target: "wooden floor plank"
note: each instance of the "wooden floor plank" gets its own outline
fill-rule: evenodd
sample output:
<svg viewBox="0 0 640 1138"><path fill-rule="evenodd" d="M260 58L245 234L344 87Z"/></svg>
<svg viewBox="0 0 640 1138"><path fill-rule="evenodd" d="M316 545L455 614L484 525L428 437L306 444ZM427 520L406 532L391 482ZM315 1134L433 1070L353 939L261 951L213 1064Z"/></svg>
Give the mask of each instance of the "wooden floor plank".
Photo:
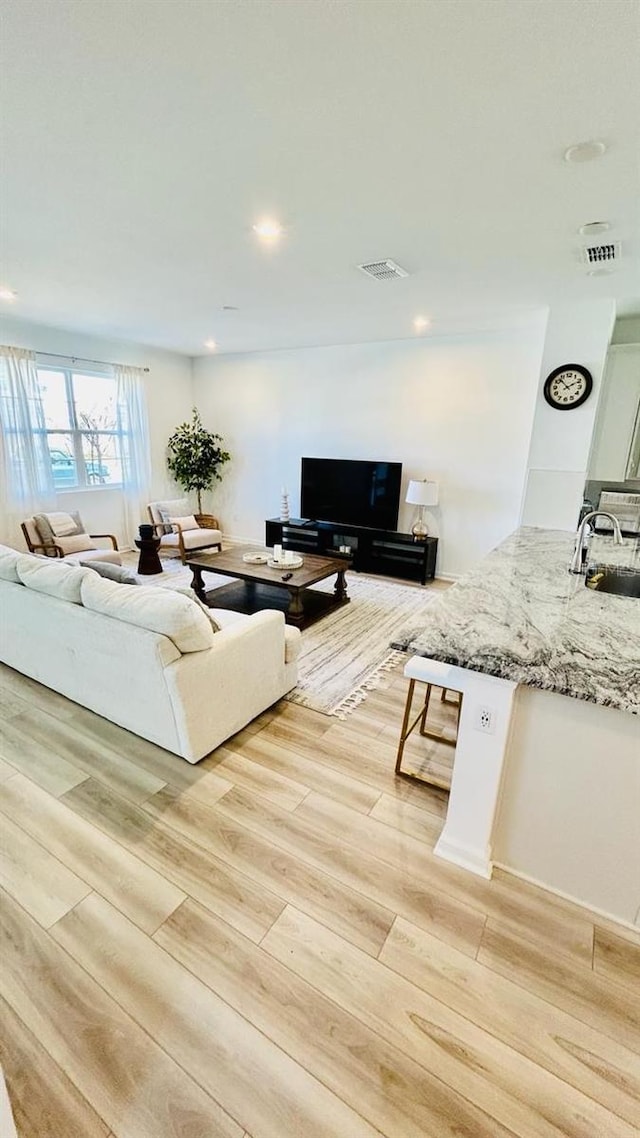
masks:
<svg viewBox="0 0 640 1138"><path fill-rule="evenodd" d="M183 796L166 789L144 804L144 810L166 823L216 857L234 865L253 880L258 887L270 890L281 899L280 912L287 901L292 901L374 955L378 953L392 924L394 913L295 857L229 818L197 803L192 796Z"/></svg>
<svg viewBox="0 0 640 1138"><path fill-rule="evenodd" d="M262 947L330 997L341 1007L452 1087L487 1112L499 1125L524 1138L564 1135L579 1138L588 1133L633 1138L633 1130L629 1125L503 1043L389 969L381 961L372 960L322 926L288 907L264 939Z"/></svg>
<svg viewBox="0 0 640 1138"><path fill-rule="evenodd" d="M444 1004L566 1082L602 1103L611 1111L633 1124L640 1116L640 1069L636 1054L514 982L510 977L497 974L449 947L408 921L398 917L379 957L380 961Z"/></svg>
<svg viewBox="0 0 640 1138"><path fill-rule="evenodd" d="M118 1003L129 1008L138 1021L183 1068L240 1123L262 1138L281 1138L288 1134L316 1138L373 1138L378 1132L169 955L95 893L54 926L52 935Z"/></svg>
<svg viewBox="0 0 640 1138"><path fill-rule="evenodd" d="M0 758L0 781L3 781L16 773L16 768L11 766L11 764L6 761L2 758Z"/></svg>
<svg viewBox="0 0 640 1138"><path fill-rule="evenodd" d="M4 999L0 996L0 1062L6 1081L17 1131L19 1138L109 1138L107 1125L96 1113L69 1078Z"/></svg>
<svg viewBox="0 0 640 1138"><path fill-rule="evenodd" d="M366 858L343 840L343 833L337 841L294 813L289 813L235 788L215 805L214 811L235 820L312 865L390 911L399 912L434 931L448 942L475 957L485 919L480 911L451 899L445 892L424 885L410 866L401 871L376 858L369 848Z"/></svg>
<svg viewBox="0 0 640 1138"><path fill-rule="evenodd" d="M423 883L432 883L434 888L442 887L445 881L449 897L465 905L475 907L485 915L489 915L557 952L561 951L591 970L593 926L582 913L579 917L566 912L566 907L556 914L546 905L541 905L533 892L517 892L500 882L486 882L436 858L424 842L379 822L370 815L366 817L317 793L311 793L297 809L294 816L305 818L312 827L332 837L346 841L362 852L373 848L376 856L390 866L415 875Z"/></svg>
<svg viewBox="0 0 640 1138"><path fill-rule="evenodd" d="M0 807L9 842L5 868L11 896L0 889L0 992L7 1002L7 1031L28 1116L21 1138L48 1138L39 1089L48 1097L56 1138L289 1138L321 1135L441 1138L455 1132L450 1104L460 1105L458 1135L609 1138L640 1132L640 1057L637 1051L639 934L497 868L490 883L432 856L447 807L447 794L394 775L395 753L406 688L401 666L385 675L378 689L342 721L282 700L195 766L0 665ZM453 750L417 737L408 744L408 756L446 767ZM37 921L70 935L82 969ZM429 721L451 728L453 714L435 696ZM29 1095L25 1069L43 1068L42 1086ZM228 1061L209 1071L220 1051L220 1023ZM235 1117L235 1104L247 1099L255 1115ZM297 923L295 936L282 934L292 910ZM116 989L118 1004L99 984Z"/></svg>
<svg viewBox="0 0 640 1138"><path fill-rule="evenodd" d="M78 705L63 696L0 662L0 688L5 693L15 695L30 706L36 706L60 719L69 719L73 717Z"/></svg>
<svg viewBox="0 0 640 1138"><path fill-rule="evenodd" d="M5 894L0 907L0 993L12 1009L102 1119L121 1138L182 1138L186 1133L214 1135L218 1138L240 1138L243 1129L171 1059L68 954ZM56 1138L77 1138L62 1131Z"/></svg>
<svg viewBox="0 0 640 1138"><path fill-rule="evenodd" d="M390 827L399 833L407 835L427 844L431 850L441 833L443 825L443 818L412 803L403 801L383 792L369 813L372 818Z"/></svg>
<svg viewBox="0 0 640 1138"><path fill-rule="evenodd" d="M261 795L285 809L292 810L302 802L308 792L308 788L299 782L254 762L245 753L241 756L223 746L202 761L203 769L212 772L235 785Z"/></svg>
<svg viewBox="0 0 640 1138"><path fill-rule="evenodd" d="M250 876L245 876L223 860L207 857L202 849L166 825L161 808L154 816L121 798L95 780L89 780L64 797L64 802L89 825L93 825L142 861L150 870L183 891L180 899L189 894L252 939L259 941L284 907L284 901L254 883Z"/></svg>
<svg viewBox="0 0 640 1138"><path fill-rule="evenodd" d="M318 763L301 753L293 753L272 741L265 732L260 732L238 743L231 741L224 745L227 749L231 748L238 754L281 774L301 781L307 789L316 789L366 814L380 798L380 792L360 781L332 768L319 766Z"/></svg>
<svg viewBox="0 0 640 1138"><path fill-rule="evenodd" d="M200 800L214 802L231 788L233 783L207 770L200 764L192 764L138 736L133 735L122 728L85 709L78 709L73 721L74 730L87 745L102 744L119 753L123 753L143 771L157 779L163 784L169 784L186 792L193 791ZM95 777L101 777L98 770Z"/></svg>
<svg viewBox="0 0 640 1138"><path fill-rule="evenodd" d="M86 772L66 760L47 745L40 744L24 733L14 720L8 723L0 721L0 754L5 762L9 764L13 772L18 771L26 775L33 781L54 796L59 796L88 777Z"/></svg>
<svg viewBox="0 0 640 1138"><path fill-rule="evenodd" d="M18 774L0 785L0 810L40 843L69 869L111 901L144 929L151 932L185 899L185 893L97 829L80 818L64 803L50 796L23 776Z"/></svg>
<svg viewBox="0 0 640 1138"><path fill-rule="evenodd" d="M29 703L17 695L0 687L0 720L8 720L29 709Z"/></svg>
<svg viewBox="0 0 640 1138"><path fill-rule="evenodd" d="M600 927L596 923L594 941L594 970L609 979L632 987L636 993L640 992L640 946L636 945L607 929Z"/></svg>
<svg viewBox="0 0 640 1138"><path fill-rule="evenodd" d="M17 901L46 929L91 891L91 887L46 850L8 817L3 817L0 829L0 885Z"/></svg>
<svg viewBox="0 0 640 1138"><path fill-rule="evenodd" d="M55 750L57 754L87 774L95 776L131 801L138 802L159 790L165 784L163 780L143 771L122 753L97 742L88 746L83 739L79 738L72 721L61 721L37 709L32 709L12 721L22 732L41 745Z"/></svg>
<svg viewBox="0 0 640 1138"><path fill-rule="evenodd" d="M613 983L604 976L575 969L561 957L557 957L550 968L548 953L489 919L484 931L478 957L481 963L502 975L508 975L527 988L601 1032L609 1035L640 1054L640 989L634 992Z"/></svg>
<svg viewBox="0 0 640 1138"><path fill-rule="evenodd" d="M267 953L232 932L189 900L156 933L154 939L278 1045L385 1134L400 1138L424 1138L424 1134L437 1134L439 1138L459 1138L464 1134L477 1138L502 1132L493 1120L415 1062L413 1057L387 1042L372 1029ZM534 1129L535 1119L515 1105L510 1115L531 1123L530 1134L553 1138L559 1133L554 1128ZM499 1093L492 1087L486 1101Z"/></svg>

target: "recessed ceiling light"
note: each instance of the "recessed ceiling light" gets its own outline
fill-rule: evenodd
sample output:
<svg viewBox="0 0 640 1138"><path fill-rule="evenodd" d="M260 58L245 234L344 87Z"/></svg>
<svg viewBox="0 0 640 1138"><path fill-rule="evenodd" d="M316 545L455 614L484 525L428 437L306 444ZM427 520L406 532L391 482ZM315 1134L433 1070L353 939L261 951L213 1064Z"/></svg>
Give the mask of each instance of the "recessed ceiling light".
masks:
<svg viewBox="0 0 640 1138"><path fill-rule="evenodd" d="M217 343L213 338L209 338L204 342L204 346L209 350L214 351L217 347Z"/></svg>
<svg viewBox="0 0 640 1138"><path fill-rule="evenodd" d="M607 148L604 142L597 140L591 140L572 145L565 151L564 156L565 161L572 163L578 163L590 161L599 158L605 153Z"/></svg>
<svg viewBox="0 0 640 1138"><path fill-rule="evenodd" d="M587 223L579 227L578 231L579 235L588 236L594 235L608 231L610 228L610 223L606 221L595 221L593 222Z"/></svg>
<svg viewBox="0 0 640 1138"><path fill-rule="evenodd" d="M415 330L419 332L425 330L430 324L430 320L423 316L416 316L413 321L413 326Z"/></svg>
<svg viewBox="0 0 640 1138"><path fill-rule="evenodd" d="M270 218L263 218L252 226L253 230L260 239L269 242L273 242L279 239L283 232L283 227L277 220Z"/></svg>
<svg viewBox="0 0 640 1138"><path fill-rule="evenodd" d="M17 297L17 293L13 290L9 288L5 287L0 287L0 300L5 301L11 302L15 301Z"/></svg>

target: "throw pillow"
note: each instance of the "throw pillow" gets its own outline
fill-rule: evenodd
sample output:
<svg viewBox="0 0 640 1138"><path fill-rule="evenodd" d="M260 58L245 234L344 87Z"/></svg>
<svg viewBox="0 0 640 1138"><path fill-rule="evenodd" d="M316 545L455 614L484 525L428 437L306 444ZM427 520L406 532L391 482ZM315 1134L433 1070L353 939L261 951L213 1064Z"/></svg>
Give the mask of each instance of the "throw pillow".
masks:
<svg viewBox="0 0 640 1138"><path fill-rule="evenodd" d="M96 559L91 559L80 563L98 573L103 578L123 584L138 586L140 584L134 572L125 566L118 565L110 562L102 562Z"/></svg>
<svg viewBox="0 0 640 1138"><path fill-rule="evenodd" d="M221 630L221 626L214 616L210 608L203 602L199 598L193 588L186 586L179 586L171 591L176 592L188 597L202 610L209 620L214 633Z"/></svg>
<svg viewBox="0 0 640 1138"><path fill-rule="evenodd" d="M173 590L148 586L131 586L106 580L86 569L82 585L82 602L85 608L162 635L170 639L182 654L209 649L213 643L213 631L210 623L191 600Z"/></svg>
<svg viewBox="0 0 640 1138"><path fill-rule="evenodd" d="M185 498L178 500L160 501L155 504L156 508L161 520L164 524L164 533L173 533L173 527L170 521L170 517L186 516L190 513L191 507L187 499Z"/></svg>
<svg viewBox="0 0 640 1138"><path fill-rule="evenodd" d="M62 537L56 535L55 542L61 548L65 556L94 549L95 545L88 535L82 533L80 534Z"/></svg>
<svg viewBox="0 0 640 1138"><path fill-rule="evenodd" d="M19 559L25 555L9 547L0 546L0 579L16 583L22 583L18 575L16 566Z"/></svg>
<svg viewBox="0 0 640 1138"><path fill-rule="evenodd" d="M171 517L169 519L176 533L178 524L183 531L191 531L200 528L197 523L194 515L189 515L182 517Z"/></svg>
<svg viewBox="0 0 640 1138"><path fill-rule="evenodd" d="M74 511L68 514L59 512L35 514L33 520L42 543L46 545L60 544L58 536L73 536L85 533L78 511Z"/></svg>

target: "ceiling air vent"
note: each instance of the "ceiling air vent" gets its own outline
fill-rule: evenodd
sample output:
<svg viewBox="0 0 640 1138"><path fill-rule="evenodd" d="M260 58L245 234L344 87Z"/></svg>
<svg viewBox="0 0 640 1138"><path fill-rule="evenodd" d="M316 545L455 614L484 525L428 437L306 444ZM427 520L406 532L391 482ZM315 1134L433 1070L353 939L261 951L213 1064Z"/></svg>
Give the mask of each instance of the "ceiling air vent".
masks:
<svg viewBox="0 0 640 1138"><path fill-rule="evenodd" d="M596 266L614 262L619 260L621 254L619 241L597 245L584 246L582 251L584 263L590 266Z"/></svg>
<svg viewBox="0 0 640 1138"><path fill-rule="evenodd" d="M390 260L384 260L359 265L358 268L367 275L379 281L408 277L409 273L394 262Z"/></svg>

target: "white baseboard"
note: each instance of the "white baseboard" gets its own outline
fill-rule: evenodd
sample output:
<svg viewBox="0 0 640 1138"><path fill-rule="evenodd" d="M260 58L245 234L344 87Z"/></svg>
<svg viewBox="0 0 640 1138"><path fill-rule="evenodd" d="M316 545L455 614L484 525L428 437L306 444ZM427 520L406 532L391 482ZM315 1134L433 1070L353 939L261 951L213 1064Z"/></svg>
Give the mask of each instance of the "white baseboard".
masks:
<svg viewBox="0 0 640 1138"><path fill-rule="evenodd" d="M455 864L473 873L486 879L490 879L492 875L493 864L489 857L481 851L464 845L458 842L447 839L443 832L435 846L434 851L435 855Z"/></svg>
<svg viewBox="0 0 640 1138"><path fill-rule="evenodd" d="M634 923L592 905L578 898L571 894L556 888L530 875L517 870L503 863L495 861L494 866L515 877L533 885L594 914L640 935L640 924Z"/></svg>

